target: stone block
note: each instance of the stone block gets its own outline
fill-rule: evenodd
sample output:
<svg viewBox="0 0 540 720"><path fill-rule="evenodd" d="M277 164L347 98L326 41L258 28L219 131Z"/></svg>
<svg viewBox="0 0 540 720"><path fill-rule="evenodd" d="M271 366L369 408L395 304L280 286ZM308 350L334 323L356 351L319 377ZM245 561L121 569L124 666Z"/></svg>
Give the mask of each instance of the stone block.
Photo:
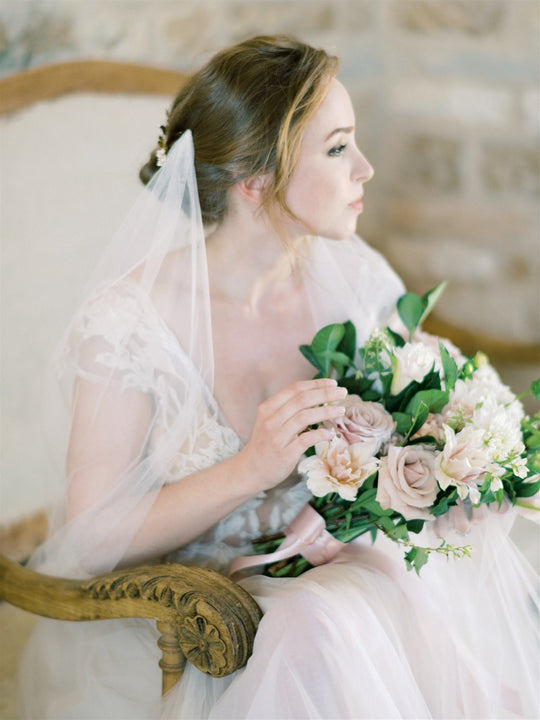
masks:
<svg viewBox="0 0 540 720"><path fill-rule="evenodd" d="M406 143L401 162L400 185L405 178L407 187L413 185L420 190L437 194L455 193L461 188L462 180L461 160L463 152L460 141L453 138L424 134L410 138Z"/></svg>
<svg viewBox="0 0 540 720"><path fill-rule="evenodd" d="M235 40L262 33L268 34L284 32L301 36L306 33L316 33L329 31L335 27L336 11L335 3L330 1L304 0L293 2L289 0L248 0L230 2L227 15L232 31L232 35Z"/></svg>
<svg viewBox="0 0 540 720"><path fill-rule="evenodd" d="M398 269L400 274L411 281L417 283L423 280L435 283L447 280L451 283L476 282L493 282L503 271L502 258L487 247L471 245L471 243L456 239L446 238L441 240L440 236L426 237L419 239L396 235L386 245L386 253L392 265Z"/></svg>
<svg viewBox="0 0 540 720"><path fill-rule="evenodd" d="M538 89L524 91L521 101L523 119L528 129L536 134L540 134L540 93Z"/></svg>
<svg viewBox="0 0 540 720"><path fill-rule="evenodd" d="M31 14L31 19L21 34L19 41L23 54L29 58L38 55L46 55L50 53L56 53L61 49L72 49L75 45L75 41L71 17L63 13L49 12L43 10Z"/></svg>
<svg viewBox="0 0 540 720"><path fill-rule="evenodd" d="M397 24L402 28L409 31L426 33L427 34L439 31L456 33L475 36L491 34L499 30L505 18L506 3L499 0L396 0L392 5L392 13Z"/></svg>
<svg viewBox="0 0 540 720"><path fill-rule="evenodd" d="M414 80L408 82L404 79L390 88L388 100L389 110L394 113L418 117L428 121L436 120L448 124L459 124L464 126L497 128L510 126L514 119L514 105L511 89L494 88L480 82L472 83L465 79L448 81Z"/></svg>
<svg viewBox="0 0 540 720"><path fill-rule="evenodd" d="M4 55L8 50L9 46L9 42L8 33L4 22L0 21L0 56Z"/></svg>
<svg viewBox="0 0 540 720"><path fill-rule="evenodd" d="M336 9L339 14L340 22L339 30L344 33L350 33L363 32L373 28L376 8L371 0L343 0L340 2L336 3Z"/></svg>
<svg viewBox="0 0 540 720"><path fill-rule="evenodd" d="M210 47L214 51L224 43L213 42L214 31L217 35L216 19L219 22L215 7L209 3L187 4L175 3L174 7L166 16L164 22L164 39L170 55L175 59L174 66L183 69L197 69L205 61L202 57Z"/></svg>
<svg viewBox="0 0 540 720"><path fill-rule="evenodd" d="M485 190L489 193L498 194L505 193L533 197L537 197L540 193L540 162L539 139L526 143L485 142L480 150L479 173Z"/></svg>

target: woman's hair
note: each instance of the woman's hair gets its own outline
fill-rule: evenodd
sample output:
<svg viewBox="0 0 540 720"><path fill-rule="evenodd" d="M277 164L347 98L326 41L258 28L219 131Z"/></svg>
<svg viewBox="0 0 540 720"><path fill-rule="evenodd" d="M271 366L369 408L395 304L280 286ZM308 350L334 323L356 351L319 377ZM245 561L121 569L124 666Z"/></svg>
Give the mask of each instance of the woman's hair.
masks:
<svg viewBox="0 0 540 720"><path fill-rule="evenodd" d="M263 206L269 211L273 205L292 216L285 200L286 189L298 161L300 146L305 127L320 105L338 68L337 58L288 36L259 36L226 49L217 54L183 86L173 103L164 132L163 150L167 151L179 136L187 129L192 131L195 151L195 166L202 216L205 223L221 222L226 210L228 190L238 181L258 175L268 175L263 197ZM145 184L157 170L156 149L139 174Z"/></svg>

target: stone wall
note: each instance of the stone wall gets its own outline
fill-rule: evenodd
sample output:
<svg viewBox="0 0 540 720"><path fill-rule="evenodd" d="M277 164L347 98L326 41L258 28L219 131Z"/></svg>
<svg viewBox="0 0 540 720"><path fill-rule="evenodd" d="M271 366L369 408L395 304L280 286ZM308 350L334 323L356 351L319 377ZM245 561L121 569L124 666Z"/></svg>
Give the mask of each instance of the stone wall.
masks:
<svg viewBox="0 0 540 720"><path fill-rule="evenodd" d="M342 61L341 77L350 89L357 112L359 144L376 168L376 176L366 189L366 210L360 221L359 232L385 253L412 290L423 291L445 278L451 283L439 307L441 314L469 327L523 340L540 340L540 306L539 129L540 3L533 0L0 0L0 73L9 74L29 66L78 58L108 58L192 70L220 47L259 32L290 32L338 53Z"/></svg>

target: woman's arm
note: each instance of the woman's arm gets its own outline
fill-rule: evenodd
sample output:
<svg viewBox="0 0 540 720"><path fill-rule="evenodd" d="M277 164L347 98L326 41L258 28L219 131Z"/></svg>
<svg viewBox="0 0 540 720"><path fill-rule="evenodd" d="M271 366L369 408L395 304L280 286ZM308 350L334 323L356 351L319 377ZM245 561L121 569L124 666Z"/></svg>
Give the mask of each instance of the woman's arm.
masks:
<svg viewBox="0 0 540 720"><path fill-rule="evenodd" d="M237 455L162 487L129 547L125 560L131 562L157 557L188 543L259 492L270 489L288 477L307 448L329 437L329 431L323 428L306 430L309 426L343 415L343 408L328 403L339 402L346 393L332 379L295 382L260 405L250 441ZM84 380L78 380L76 388L72 429L67 459L67 469L70 482L68 498L69 512L73 517L105 497L119 475L127 473L142 459L150 434L154 410L151 396L138 390L104 389Z"/></svg>

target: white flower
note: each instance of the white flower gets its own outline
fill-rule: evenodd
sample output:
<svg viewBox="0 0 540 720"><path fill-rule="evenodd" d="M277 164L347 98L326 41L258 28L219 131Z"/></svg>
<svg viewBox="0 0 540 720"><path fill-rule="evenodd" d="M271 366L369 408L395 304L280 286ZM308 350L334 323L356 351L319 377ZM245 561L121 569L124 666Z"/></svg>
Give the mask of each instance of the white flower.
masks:
<svg viewBox="0 0 540 720"><path fill-rule="evenodd" d="M518 456L511 459L507 461L506 465L518 478L524 479L527 477L529 470L527 464L527 458Z"/></svg>
<svg viewBox="0 0 540 720"><path fill-rule="evenodd" d="M316 454L302 460L298 467L299 472L307 474L307 486L314 495L320 497L336 491L343 499L351 501L355 499L359 488L370 475L378 470L378 460L374 456L378 443L374 440L356 443L350 445L341 435L337 434L329 440L318 443L315 447Z"/></svg>
<svg viewBox="0 0 540 720"><path fill-rule="evenodd" d="M440 367L440 356L429 346L421 342L406 343L403 347L396 347L393 352L394 356L393 365L393 377L391 391L392 395L396 395L402 390L413 380L420 381L434 368Z"/></svg>

